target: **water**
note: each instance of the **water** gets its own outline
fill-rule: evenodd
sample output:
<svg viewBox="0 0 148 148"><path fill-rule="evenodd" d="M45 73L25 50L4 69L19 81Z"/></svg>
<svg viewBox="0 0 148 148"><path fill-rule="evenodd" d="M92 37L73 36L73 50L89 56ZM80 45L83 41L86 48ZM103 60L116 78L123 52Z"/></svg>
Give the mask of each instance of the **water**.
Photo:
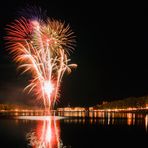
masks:
<svg viewBox="0 0 148 148"><path fill-rule="evenodd" d="M0 122L0 147L9 148L20 148L41 147L45 147L52 146L53 148L57 146L67 148L81 148L86 147L91 148L114 147L132 147L136 146L143 147L147 147L148 143L148 114L128 113L118 113L102 112L98 112L88 117L82 116L78 117L54 118L49 116L45 119L41 116L31 118L31 115L28 119L28 116L20 116L25 118L18 119L18 116L13 116L9 117L1 117Z"/></svg>

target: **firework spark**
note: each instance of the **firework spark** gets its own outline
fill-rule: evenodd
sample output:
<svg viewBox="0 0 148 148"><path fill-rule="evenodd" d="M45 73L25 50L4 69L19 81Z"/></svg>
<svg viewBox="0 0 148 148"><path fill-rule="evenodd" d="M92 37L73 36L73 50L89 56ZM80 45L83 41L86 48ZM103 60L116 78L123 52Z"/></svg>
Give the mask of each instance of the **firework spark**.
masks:
<svg viewBox="0 0 148 148"><path fill-rule="evenodd" d="M37 97L38 98L42 99L45 107L45 109L50 109L53 107L59 96L59 90L61 81L63 76L66 71L69 73L71 72L71 68L74 68L78 65L74 64L69 64L70 61L69 56L69 52L74 49L73 42L74 44L74 37L69 25L64 25L66 24L60 21L47 18L46 22L40 19L29 19L22 17L10 24L7 28L8 34L6 38L7 40L9 51L13 54L15 62L19 63L19 68L23 68L23 72L29 72L32 74L32 78L31 82L25 89L29 90L28 92L34 91Z"/></svg>

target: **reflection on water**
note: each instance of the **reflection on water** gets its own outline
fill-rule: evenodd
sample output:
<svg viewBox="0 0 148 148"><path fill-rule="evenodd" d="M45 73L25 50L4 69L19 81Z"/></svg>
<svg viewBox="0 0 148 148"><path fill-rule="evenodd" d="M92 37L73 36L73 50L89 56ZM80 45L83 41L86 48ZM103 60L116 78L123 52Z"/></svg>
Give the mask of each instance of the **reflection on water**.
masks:
<svg viewBox="0 0 148 148"><path fill-rule="evenodd" d="M41 121L37 121L37 127L26 135L28 142L29 140L29 145L34 148L62 148L63 146L62 141L60 139L60 127L59 120L57 120L53 117L48 117L48 121L47 118L45 120Z"/></svg>
<svg viewBox="0 0 148 148"><path fill-rule="evenodd" d="M98 112L89 112L88 116L86 116L85 112L81 113L75 112L67 112L63 115L70 117L65 119L64 118L64 123L72 123L91 124L109 125L129 125L127 126L136 125L145 125L145 129L147 132L148 126L148 114L142 114L132 113L114 112L100 112L96 111ZM77 117L81 117L82 118L77 118Z"/></svg>
<svg viewBox="0 0 148 148"><path fill-rule="evenodd" d="M63 121L66 123L82 123L84 124L89 122L89 124L94 124L111 125L118 124L118 125L122 124L130 126L133 125L144 125L145 130L148 131L148 114L144 113L138 113L116 112L98 111L64 111L60 111L59 112L55 112L51 113L54 114L58 116L58 118L62 119L64 117L68 117ZM57 124L58 121L55 121L56 119L53 120L49 118L50 119L41 118L46 116L46 113L44 112L2 112L1 111L0 116L16 116L17 118L22 119L26 118L28 120L41 120L45 122L42 125L42 129L44 129L48 126L47 125L50 127L54 127L56 129L60 128L59 127ZM43 120L47 120L48 121L45 121ZM39 117L40 119L37 118ZM54 132L54 129L53 130Z"/></svg>
<svg viewBox="0 0 148 148"><path fill-rule="evenodd" d="M145 128L147 132L148 124L148 115L146 115L145 118Z"/></svg>
<svg viewBox="0 0 148 148"><path fill-rule="evenodd" d="M147 144L148 132L148 114L144 113L136 113L114 112L105 112L101 111L101 112L95 111L97 112L70 112L60 113L68 116L66 118L54 116L38 116L34 113L33 116L28 115L28 113L20 116L12 116L14 117L6 116L7 117L1 116L0 123L0 130L1 132L0 137L1 141L1 145L5 145L5 147L19 147L48 148L68 148L68 145L73 148L78 147L99 147L99 144L107 144L107 142L104 143L103 140L109 141L114 141L114 140L118 141L124 145L124 141L126 141L132 145L133 145L133 141L140 144L140 147L142 147L141 144ZM114 146L114 142L112 146L108 141L110 147ZM127 147L126 143L123 147ZM25 141L27 137L27 142ZM107 147L106 145L103 147ZM119 145L116 146L120 147Z"/></svg>

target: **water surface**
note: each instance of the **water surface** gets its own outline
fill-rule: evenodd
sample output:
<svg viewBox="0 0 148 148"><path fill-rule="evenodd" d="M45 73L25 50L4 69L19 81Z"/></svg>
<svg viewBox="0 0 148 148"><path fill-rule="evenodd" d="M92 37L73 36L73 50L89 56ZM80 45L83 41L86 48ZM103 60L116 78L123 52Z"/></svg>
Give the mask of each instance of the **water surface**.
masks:
<svg viewBox="0 0 148 148"><path fill-rule="evenodd" d="M45 120L42 116L40 120L33 117L31 121L31 116L25 119L25 117L20 119L15 117L16 118L0 118L0 135L1 147L12 148L25 148L42 146L62 147L83 148L87 147L91 148L114 147L134 147L135 145L141 147L147 147L148 143L148 114L128 113L112 113L108 112L108 113L97 112L96 115L91 116L86 118L87 117L80 117L74 116L76 117L57 118L54 120L50 118Z"/></svg>

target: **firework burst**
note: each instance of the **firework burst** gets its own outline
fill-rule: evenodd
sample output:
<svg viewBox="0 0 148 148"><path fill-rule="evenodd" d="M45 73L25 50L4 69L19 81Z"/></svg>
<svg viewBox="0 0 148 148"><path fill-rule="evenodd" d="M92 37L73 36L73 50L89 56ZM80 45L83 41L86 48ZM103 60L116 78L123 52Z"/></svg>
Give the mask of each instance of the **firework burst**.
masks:
<svg viewBox="0 0 148 148"><path fill-rule="evenodd" d="M22 17L7 26L7 35L6 39L8 44L9 51L13 54L14 60L19 64L19 68L23 69L23 72L30 72L32 75L32 79L30 84L25 88L29 92L34 91L38 99L42 99L45 107L45 109L51 109L54 105L56 101L59 96L59 90L61 81L63 76L66 71L69 73L71 72L71 68L78 66L75 64L69 64L70 59L69 58L69 54L71 50L74 50L74 41L75 43L74 37L69 25L64 25L66 24L62 22L57 20L47 18L47 20L35 19L29 19Z"/></svg>

